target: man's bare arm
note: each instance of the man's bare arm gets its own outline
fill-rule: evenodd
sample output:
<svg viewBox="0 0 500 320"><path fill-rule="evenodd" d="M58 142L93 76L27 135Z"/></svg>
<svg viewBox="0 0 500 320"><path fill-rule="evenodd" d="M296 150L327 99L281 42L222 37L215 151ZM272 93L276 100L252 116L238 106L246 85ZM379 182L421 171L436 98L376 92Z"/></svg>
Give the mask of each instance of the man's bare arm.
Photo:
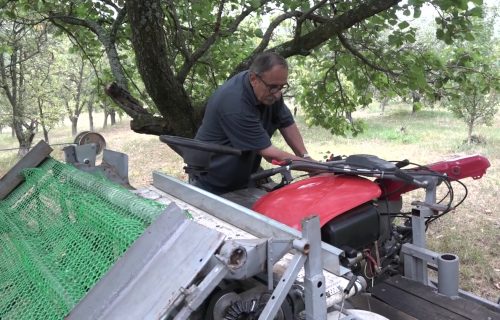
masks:
<svg viewBox="0 0 500 320"><path fill-rule="evenodd" d="M284 138L287 143L293 151L297 156L302 157L307 154L307 150L303 141L303 139L297 126L294 122L293 124L287 127L279 129Z"/></svg>
<svg viewBox="0 0 500 320"><path fill-rule="evenodd" d="M282 150L278 148L273 145L270 146L257 152L265 159L269 162L272 162L272 160L276 160L281 161L286 159L290 159L297 160L302 159L302 157L297 156Z"/></svg>

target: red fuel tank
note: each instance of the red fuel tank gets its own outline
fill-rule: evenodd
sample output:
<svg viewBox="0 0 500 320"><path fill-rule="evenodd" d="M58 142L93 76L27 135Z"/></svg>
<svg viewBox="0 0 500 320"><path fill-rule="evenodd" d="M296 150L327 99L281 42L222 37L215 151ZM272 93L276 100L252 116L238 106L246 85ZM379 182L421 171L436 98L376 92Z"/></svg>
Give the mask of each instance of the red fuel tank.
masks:
<svg viewBox="0 0 500 320"><path fill-rule="evenodd" d="M318 176L296 182L267 194L258 200L253 206L253 210L280 222L297 229L301 230L301 220L305 217L313 215L319 215L321 227L332 219L351 209L356 207L366 202L377 198L381 193L379 186L370 180L355 176L330 175L326 176Z"/></svg>

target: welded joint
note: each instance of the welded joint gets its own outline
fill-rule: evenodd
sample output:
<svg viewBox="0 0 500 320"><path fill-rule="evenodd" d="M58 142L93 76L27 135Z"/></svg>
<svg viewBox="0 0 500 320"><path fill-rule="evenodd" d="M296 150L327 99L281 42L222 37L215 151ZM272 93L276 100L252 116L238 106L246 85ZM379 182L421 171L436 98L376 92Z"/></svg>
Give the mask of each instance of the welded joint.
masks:
<svg viewBox="0 0 500 320"><path fill-rule="evenodd" d="M401 253L421 260L434 265L437 265L437 260L439 256L439 253L437 253L431 250L424 248L418 246L410 243L406 243L402 245L401 249Z"/></svg>

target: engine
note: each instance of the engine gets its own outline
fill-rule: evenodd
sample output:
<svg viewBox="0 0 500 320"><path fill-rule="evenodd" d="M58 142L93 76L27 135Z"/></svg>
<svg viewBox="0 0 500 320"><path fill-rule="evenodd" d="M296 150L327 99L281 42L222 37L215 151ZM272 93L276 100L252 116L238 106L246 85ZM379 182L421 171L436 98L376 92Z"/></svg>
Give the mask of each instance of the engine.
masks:
<svg viewBox="0 0 500 320"><path fill-rule="evenodd" d="M325 224L321 230L322 240L348 252L353 250L361 250L371 244L379 238L380 232L379 226L380 222L379 215L375 207L372 203L368 203L350 210Z"/></svg>

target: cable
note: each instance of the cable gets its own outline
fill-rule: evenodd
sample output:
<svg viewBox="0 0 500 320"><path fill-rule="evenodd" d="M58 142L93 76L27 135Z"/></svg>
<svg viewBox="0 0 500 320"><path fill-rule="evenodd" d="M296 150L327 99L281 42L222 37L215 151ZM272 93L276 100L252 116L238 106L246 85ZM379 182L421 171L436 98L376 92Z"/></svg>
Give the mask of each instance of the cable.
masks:
<svg viewBox="0 0 500 320"><path fill-rule="evenodd" d="M468 190L465 184L462 182L458 180L451 180L460 184L463 188L465 193L461 200L455 205L451 207L451 204L449 208L449 209L444 211L440 214L436 216L430 217L426 222L426 231L429 224L440 218L447 213L453 210L454 210L464 202L468 195ZM450 181L450 185L451 187L451 183Z"/></svg>
<svg viewBox="0 0 500 320"><path fill-rule="evenodd" d="M25 148L8 148L6 149L0 149L0 153L2 151L11 151L23 149ZM50 146L67 145L73 144L73 142L69 143L64 143L50 144Z"/></svg>

